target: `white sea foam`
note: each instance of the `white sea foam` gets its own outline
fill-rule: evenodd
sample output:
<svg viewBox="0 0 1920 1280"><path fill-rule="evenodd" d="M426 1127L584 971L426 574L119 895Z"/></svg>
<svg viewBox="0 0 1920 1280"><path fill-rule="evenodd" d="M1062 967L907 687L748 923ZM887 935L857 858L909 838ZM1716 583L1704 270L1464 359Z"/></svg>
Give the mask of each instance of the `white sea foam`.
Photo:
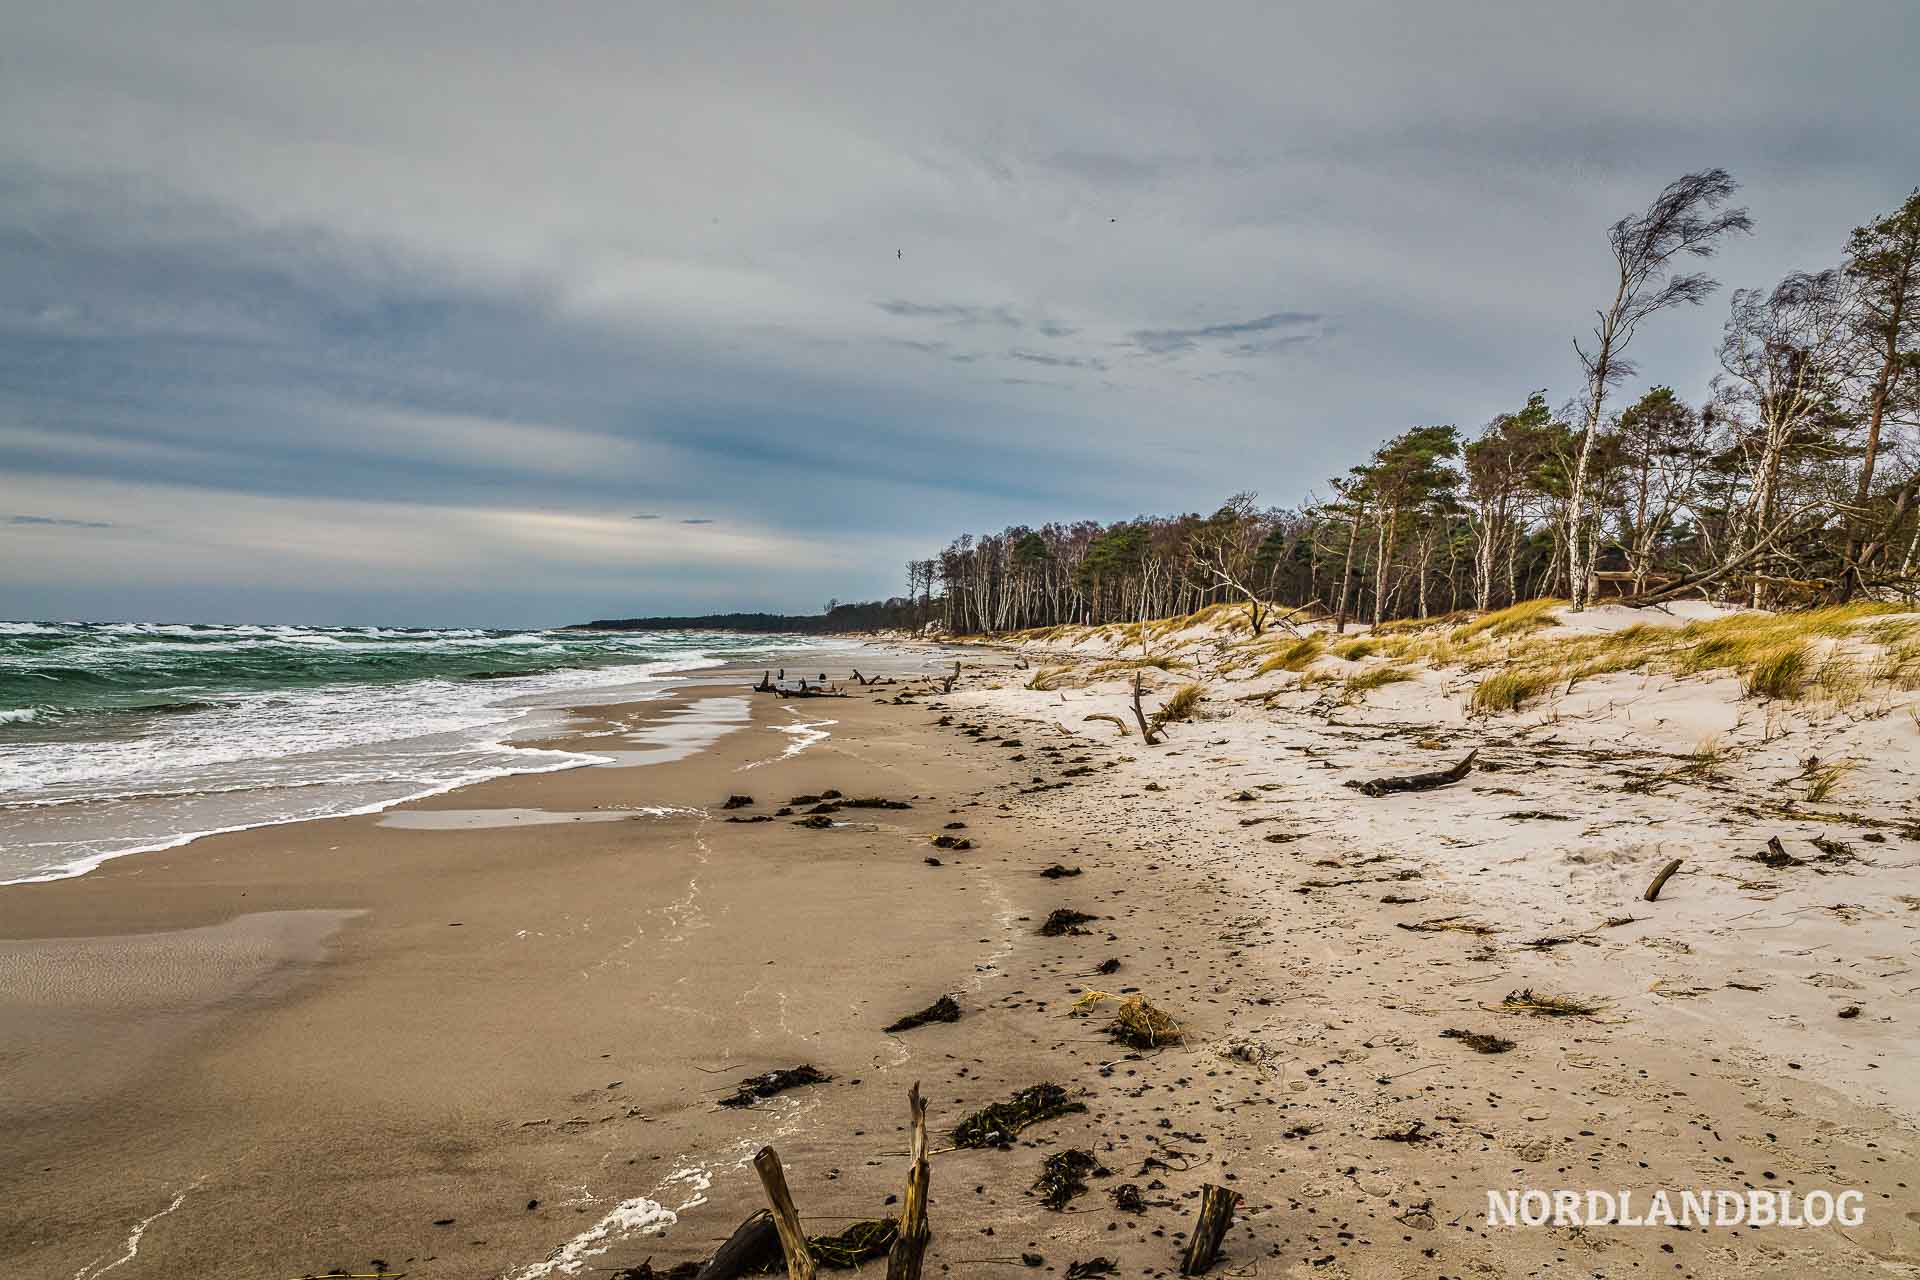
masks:
<svg viewBox="0 0 1920 1280"><path fill-rule="evenodd" d="M529 744L564 734L558 711L568 706L656 699L686 674L765 651L809 647L793 638L599 636L580 640L578 633L450 631L133 623L88 627L0 623L0 676L25 693L0 712L0 885L85 874L110 858L177 847L204 836L322 817L372 813L494 777L612 763L616 756ZM616 752L622 764L643 764L690 754L747 721L745 701L733 698L639 734L635 750ZM398 662L402 678L380 677Z"/></svg>

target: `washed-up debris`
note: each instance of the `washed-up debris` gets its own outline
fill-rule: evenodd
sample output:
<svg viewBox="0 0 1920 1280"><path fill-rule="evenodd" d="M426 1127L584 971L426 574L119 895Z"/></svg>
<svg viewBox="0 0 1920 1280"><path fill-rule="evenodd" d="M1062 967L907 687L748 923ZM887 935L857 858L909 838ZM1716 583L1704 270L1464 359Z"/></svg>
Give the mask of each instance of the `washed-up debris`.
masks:
<svg viewBox="0 0 1920 1280"><path fill-rule="evenodd" d="M1133 1183L1124 1183L1111 1189L1110 1194L1116 1208L1122 1211L1137 1214L1146 1212L1147 1207L1139 1187Z"/></svg>
<svg viewBox="0 0 1920 1280"><path fill-rule="evenodd" d="M739 794L731 794L721 807L724 810L730 810L752 806L755 802L752 796Z"/></svg>
<svg viewBox="0 0 1920 1280"><path fill-rule="evenodd" d="M696 1261L686 1261L664 1270L654 1269L649 1257L637 1266L621 1268L611 1273L610 1280L695 1280L703 1265Z"/></svg>
<svg viewBox="0 0 1920 1280"><path fill-rule="evenodd" d="M956 1147L978 1149L1009 1145L1014 1136L1034 1124L1066 1114L1086 1112L1085 1104L1070 1098L1063 1087L1050 1083L1041 1083L1019 1091L1007 1102L993 1104L967 1116L952 1131L952 1140Z"/></svg>
<svg viewBox="0 0 1920 1280"><path fill-rule="evenodd" d="M1294 842L1304 838L1306 833L1272 833L1263 837L1264 842L1279 844Z"/></svg>
<svg viewBox="0 0 1920 1280"><path fill-rule="evenodd" d="M1745 860L1755 861L1771 869L1785 869L1810 866L1819 874L1829 874L1826 868L1857 863L1863 861L1844 843L1824 837L1810 841L1821 852L1815 858L1801 859L1789 853L1776 835L1769 838L1764 852L1745 856Z"/></svg>
<svg viewBox="0 0 1920 1280"><path fill-rule="evenodd" d="M1487 1054L1499 1054L1508 1052L1515 1047L1515 1042L1497 1035L1475 1032L1459 1029L1448 1029L1441 1032L1441 1037L1458 1040L1478 1053Z"/></svg>
<svg viewBox="0 0 1920 1280"><path fill-rule="evenodd" d="M742 817L737 815L729 816L725 821L729 823L744 824L766 823L774 820L773 816L761 814Z"/></svg>
<svg viewBox="0 0 1920 1280"><path fill-rule="evenodd" d="M1379 798L1394 793L1423 791L1459 782L1468 775L1477 756L1477 748L1449 769L1395 777L1383 777L1365 781L1349 780L1345 785L1373 798Z"/></svg>
<svg viewBox="0 0 1920 1280"><path fill-rule="evenodd" d="M1041 936L1086 935L1088 931L1077 926L1100 918L1094 915L1067 908L1059 908L1050 913L1038 931Z"/></svg>
<svg viewBox="0 0 1920 1280"><path fill-rule="evenodd" d="M1039 873L1043 878L1056 879L1079 876L1083 873L1080 867L1068 868L1056 862Z"/></svg>
<svg viewBox="0 0 1920 1280"><path fill-rule="evenodd" d="M1105 1030L1115 1041L1140 1049L1150 1049L1162 1045L1182 1042L1184 1036L1179 1024L1164 1010L1149 1003L1140 994L1123 997L1095 990L1085 992L1077 998L1073 1006L1074 1011L1084 1011L1109 1001L1119 1001L1114 1020Z"/></svg>
<svg viewBox="0 0 1920 1280"><path fill-rule="evenodd" d="M822 814L814 814L795 821L793 825L810 829L829 829L836 825L830 816Z"/></svg>
<svg viewBox="0 0 1920 1280"><path fill-rule="evenodd" d="M908 810L914 807L909 802L876 797L867 797L840 800L842 807L861 809Z"/></svg>
<svg viewBox="0 0 1920 1280"><path fill-rule="evenodd" d="M890 1249L898 1233L898 1221L892 1218L857 1221L836 1235L808 1237L808 1251L818 1263L830 1269L847 1270L857 1268L862 1262L884 1256Z"/></svg>
<svg viewBox="0 0 1920 1280"><path fill-rule="evenodd" d="M1121 964L1119 958L1110 958L1096 967L1095 972L1102 975L1110 975L1120 970Z"/></svg>
<svg viewBox="0 0 1920 1280"><path fill-rule="evenodd" d="M1406 1128L1376 1135L1375 1140L1411 1144L1417 1144L1432 1140L1433 1134L1425 1132L1425 1122L1414 1120Z"/></svg>
<svg viewBox="0 0 1920 1280"><path fill-rule="evenodd" d="M1214 1262L1234 1214L1242 1199L1239 1193L1215 1184L1204 1184L1202 1191L1201 1208L1181 1261L1181 1275L1188 1276L1203 1274Z"/></svg>
<svg viewBox="0 0 1920 1280"><path fill-rule="evenodd" d="M1502 1011L1559 1017L1572 1016L1588 1016L1600 1012L1604 1006L1599 1003L1571 997L1556 996L1528 988L1515 992L1510 992L1497 1008Z"/></svg>
<svg viewBox="0 0 1920 1280"><path fill-rule="evenodd" d="M1265 1043L1251 1038L1235 1037L1215 1043L1212 1047L1218 1056L1263 1070L1284 1055Z"/></svg>
<svg viewBox="0 0 1920 1280"><path fill-rule="evenodd" d="M1070 1264L1064 1274L1064 1280L1093 1280L1093 1278L1117 1274L1119 1269L1118 1263L1113 1259L1097 1256L1084 1261L1075 1261Z"/></svg>
<svg viewBox="0 0 1920 1280"><path fill-rule="evenodd" d="M949 850L961 851L973 849L973 843L970 838L943 834L930 837L930 842L934 847Z"/></svg>
<svg viewBox="0 0 1920 1280"><path fill-rule="evenodd" d="M884 1028L885 1032L894 1033L912 1029L933 1022L957 1022L961 1016L961 1008L951 995L943 995L931 1005L922 1010L902 1017Z"/></svg>
<svg viewBox="0 0 1920 1280"><path fill-rule="evenodd" d="M1490 936L1498 931L1492 927L1462 916L1449 916L1411 923L1403 922L1396 924L1399 929L1417 932L1459 932L1477 936Z"/></svg>
<svg viewBox="0 0 1920 1280"><path fill-rule="evenodd" d="M1091 1153L1085 1150L1069 1149L1049 1156L1043 1163L1042 1172L1031 1188L1048 1208L1062 1211L1070 1201L1087 1190L1086 1177L1105 1173Z"/></svg>
<svg viewBox="0 0 1920 1280"><path fill-rule="evenodd" d="M805 1064L792 1068L775 1070L741 1080L735 1093L719 1100L719 1106L743 1108L754 1106L755 1102L793 1088L831 1081L831 1077L810 1064Z"/></svg>
<svg viewBox="0 0 1920 1280"><path fill-rule="evenodd" d="M1515 821L1572 821L1572 816L1540 810L1524 810L1512 812L1502 815L1503 819Z"/></svg>

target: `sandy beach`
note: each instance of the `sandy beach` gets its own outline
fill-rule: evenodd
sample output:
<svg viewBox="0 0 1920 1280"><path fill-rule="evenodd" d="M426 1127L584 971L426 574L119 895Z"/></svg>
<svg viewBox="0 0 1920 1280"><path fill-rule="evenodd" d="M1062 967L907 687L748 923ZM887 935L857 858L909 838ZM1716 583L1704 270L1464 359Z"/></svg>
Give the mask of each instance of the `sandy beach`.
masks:
<svg viewBox="0 0 1920 1280"><path fill-rule="evenodd" d="M114 861L81 878L0 889L1 1274L40 1277L300 1276L333 1270L532 1280L702 1259L763 1201L750 1156L776 1146L810 1232L891 1214L906 1171L906 1088L921 1082L935 1133L929 1272L993 1276L1110 1258L1121 1275L1173 1274L1204 1183L1245 1197L1219 1265L1228 1274L1324 1276L1879 1276L1920 1273L1920 1090L1912 1074L1920 846L1910 834L1913 725L1902 717L1786 726L1701 779L1676 770L1704 733L1757 733L1737 691L1700 681L1677 693L1599 681L1548 718L1470 722L1445 671L1341 702L1233 667L1230 637L1201 630L1168 641L1209 684L1197 713L1153 747L1090 714L1130 717L1126 673L1098 667L1117 647L1095 635L966 652L955 689L848 686L848 698L793 700L748 692L745 672L701 673L667 699L579 710L567 745L609 756L612 765L488 782L385 813L242 832ZM1488 1191L1531 1188L1860 1190L1865 1222L1816 1228L1488 1227ZM1782 761L1843 736L1864 758L1846 828L1758 816ZM961 1116L1042 1081L1063 1085L1087 1108L1025 1129L1006 1150L949 1150ZM1073 1011L1089 991L1144 996L1178 1020L1180 1042L1135 1050L1104 1035L1114 1003ZM1798 850L1825 831L1865 856L1832 876L1736 864L1775 832ZM826 789L910 803L911 809L841 809L824 829L754 819ZM1447 765L1477 746L1476 771L1445 790L1371 798L1345 783ZM1028 1191L1050 1154L1089 1151L1088 1189L1056 1213ZM834 1077L739 1110L715 1105L745 1077L806 1063ZM1506 1006L1524 989L1591 999L1593 1013L1551 1018ZM961 1019L888 1035L882 1027L948 993ZM1074 934L1042 936L1041 921L1063 906L1092 916ZM906 675L950 660L930 652L859 666ZM1639 895L1669 855L1686 862L1655 904ZM1449 1030L1510 1039L1506 1052L1477 1053ZM1041 662L1072 674L1033 689Z"/></svg>

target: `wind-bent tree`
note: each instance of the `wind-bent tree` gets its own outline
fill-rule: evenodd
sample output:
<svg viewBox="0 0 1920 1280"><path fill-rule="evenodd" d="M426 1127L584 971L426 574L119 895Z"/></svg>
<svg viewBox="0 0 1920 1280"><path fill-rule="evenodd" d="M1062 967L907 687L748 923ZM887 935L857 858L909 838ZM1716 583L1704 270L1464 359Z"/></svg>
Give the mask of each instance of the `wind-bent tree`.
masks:
<svg viewBox="0 0 1920 1280"><path fill-rule="evenodd" d="M1868 524L1866 520L1884 426L1895 404L1920 402L1920 189L1916 189L1897 211L1853 231L1846 253L1845 273L1855 286L1856 326L1872 371L1866 397L1867 423L1840 595L1845 599L1859 589L1863 568L1884 552L1888 538L1908 513L1914 501L1914 483L1903 484L1891 504L1891 519Z"/></svg>
<svg viewBox="0 0 1920 1280"><path fill-rule="evenodd" d="M1833 269L1816 273L1792 273L1770 292L1736 290L1719 355L1726 376L1719 380L1720 403L1748 460L1750 483L1747 516L1738 542L1741 553L1755 549L1779 523L1785 466L1790 452L1834 456L1840 451L1835 430L1845 419L1836 406L1842 394L1848 355L1849 290L1843 274ZM1764 575L1755 573L1748 601L1755 608L1765 603Z"/></svg>
<svg viewBox="0 0 1920 1280"><path fill-rule="evenodd" d="M1618 220L1609 230L1608 240L1617 268L1616 293L1609 305L1598 310L1591 344L1574 343L1586 377L1585 423L1570 480L1565 538L1572 608L1577 611L1585 606L1595 541L1589 511L1588 476L1609 389L1632 375L1634 367L1624 354L1641 324L1658 312L1683 304L1699 304L1719 285L1707 273L1673 273L1673 266L1680 257L1710 257L1726 233L1751 230L1752 221L1745 209L1720 209L1738 188L1726 170L1715 168L1683 176L1668 185L1644 212Z"/></svg>

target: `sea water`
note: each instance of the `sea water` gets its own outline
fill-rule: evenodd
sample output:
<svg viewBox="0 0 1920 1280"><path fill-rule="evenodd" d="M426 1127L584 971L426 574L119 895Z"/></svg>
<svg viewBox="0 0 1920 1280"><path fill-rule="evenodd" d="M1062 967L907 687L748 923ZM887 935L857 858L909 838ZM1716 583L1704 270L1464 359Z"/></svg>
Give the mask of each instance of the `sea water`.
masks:
<svg viewBox="0 0 1920 1280"><path fill-rule="evenodd" d="M554 733L560 706L659 697L679 674L810 645L799 637L669 633L0 622L0 884L76 875L123 854L173 847L212 832L379 809L491 777L594 764L591 754L529 745L527 739Z"/></svg>

